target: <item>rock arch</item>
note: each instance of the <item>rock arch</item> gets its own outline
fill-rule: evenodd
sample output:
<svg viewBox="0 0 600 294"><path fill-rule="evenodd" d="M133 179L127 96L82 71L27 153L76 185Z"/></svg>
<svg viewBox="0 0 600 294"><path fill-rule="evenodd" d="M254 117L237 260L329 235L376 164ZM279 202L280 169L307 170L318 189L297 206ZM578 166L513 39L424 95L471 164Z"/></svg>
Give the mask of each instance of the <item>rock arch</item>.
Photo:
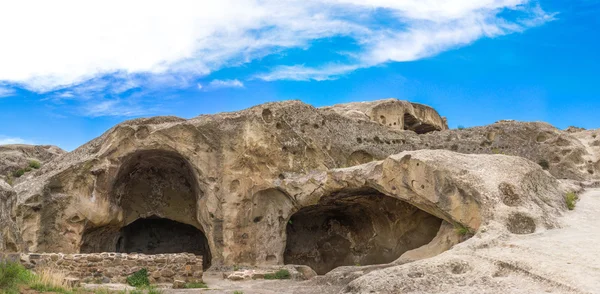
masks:
<svg viewBox="0 0 600 294"><path fill-rule="evenodd" d="M119 213L119 218L114 220L110 224L99 227L86 227L83 233L80 252L112 252L129 249L124 242L130 241L135 243L135 252L152 254L158 251L165 253L177 253L181 251L202 255L205 268L210 266L211 258L210 247L205 234L205 229L199 220L198 203L204 194L200 188L193 169L187 160L177 152L161 150L141 150L126 156L113 182L108 201ZM189 247L182 247L181 244L172 243L167 239L173 237L169 231L181 232L185 238L193 238L201 244L186 243ZM140 242L152 242L161 244L147 244L143 247ZM136 228L141 231L137 233L131 228ZM142 252L138 252L138 248L143 248Z"/></svg>
<svg viewBox="0 0 600 294"><path fill-rule="evenodd" d="M287 237L284 258L285 264L307 264L319 274L324 274L339 266L350 265L366 265L391 263L406 252L429 243L438 233L442 220L405 202L383 194L373 188L363 188L359 189L346 189L321 198L320 203L302 208L292 215L287 224L286 233Z"/></svg>

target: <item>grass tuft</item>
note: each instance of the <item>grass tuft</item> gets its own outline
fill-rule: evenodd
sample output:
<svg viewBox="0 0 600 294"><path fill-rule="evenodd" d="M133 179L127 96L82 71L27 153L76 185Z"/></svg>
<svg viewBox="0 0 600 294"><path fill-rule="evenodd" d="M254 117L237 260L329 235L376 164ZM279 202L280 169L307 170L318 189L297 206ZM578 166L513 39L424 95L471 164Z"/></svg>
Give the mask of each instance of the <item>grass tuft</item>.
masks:
<svg viewBox="0 0 600 294"><path fill-rule="evenodd" d="M2 289L3 293L10 294L14 294L19 293L18 285L25 284L29 282L33 279L33 274L23 267L21 264L9 262L0 262L0 289Z"/></svg>
<svg viewBox="0 0 600 294"><path fill-rule="evenodd" d="M23 169L19 169L15 171L14 171L12 175L14 176L12 177L18 178L24 175L25 174L25 170Z"/></svg>
<svg viewBox="0 0 600 294"><path fill-rule="evenodd" d="M266 274L264 275L264 279L272 280L273 279L290 279L290 275L289 271L285 269L281 269L273 274Z"/></svg>
<svg viewBox="0 0 600 294"><path fill-rule="evenodd" d="M148 290L147 294L162 294L163 292L164 291L154 288L152 288Z"/></svg>
<svg viewBox="0 0 600 294"><path fill-rule="evenodd" d="M29 160L29 168L35 169L39 169L41 167L41 163L40 162L35 160L31 160L30 162Z"/></svg>
<svg viewBox="0 0 600 294"><path fill-rule="evenodd" d="M570 210L574 210L576 205L577 200L579 199L578 195L574 192L570 192L565 195L565 201L568 209Z"/></svg>
<svg viewBox="0 0 600 294"><path fill-rule="evenodd" d="M455 225L455 229L456 233L463 236L469 234L470 232L469 228L466 227L461 225Z"/></svg>
<svg viewBox="0 0 600 294"><path fill-rule="evenodd" d="M126 278L127 283L131 286L138 288L142 287L146 287L150 285L148 274L147 270L144 268L134 273Z"/></svg>
<svg viewBox="0 0 600 294"><path fill-rule="evenodd" d="M189 282L191 283L186 283L184 286L184 288L188 289L201 288L208 288L208 287L205 283L201 282Z"/></svg>
<svg viewBox="0 0 600 294"><path fill-rule="evenodd" d="M39 291L44 292L71 293L71 288L66 279L67 275L63 272L53 268L49 267L45 267L36 270L36 274L31 284L29 285L31 289Z"/></svg>

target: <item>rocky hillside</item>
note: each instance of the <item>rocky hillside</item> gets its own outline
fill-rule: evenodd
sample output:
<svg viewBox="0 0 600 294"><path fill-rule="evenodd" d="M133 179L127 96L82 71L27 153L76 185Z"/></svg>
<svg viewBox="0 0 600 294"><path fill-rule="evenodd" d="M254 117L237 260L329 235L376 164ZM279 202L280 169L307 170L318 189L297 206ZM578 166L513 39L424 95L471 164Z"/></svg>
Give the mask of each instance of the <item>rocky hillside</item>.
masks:
<svg viewBox="0 0 600 294"><path fill-rule="evenodd" d="M12 183L14 180L33 170L38 168L43 164L66 153L67 152L55 146L45 145L34 145L14 144L12 145L0 145L0 178Z"/></svg>
<svg viewBox="0 0 600 294"><path fill-rule="evenodd" d="M567 131L559 130L546 123L503 121L487 126L449 131L445 119L431 107L394 99L316 108L298 101L268 103L237 112L203 115L188 120L175 117L157 117L125 121L70 153L51 147L5 147L0 155L9 173L27 166L32 159L42 162L40 169L24 174L13 186L1 185L0 220L4 227L0 240L1 248L14 251L82 253L109 252L192 252L203 257L205 268L218 269L241 265L264 266L304 264L340 283L347 283L371 271L437 256L464 242L465 246L485 246L475 240L493 240L513 235L528 235L560 227L560 216L568 210L564 195L600 178L600 143L596 139L596 132L572 128ZM361 288L352 283L347 290L360 294ZM365 266L358 273L353 266L358 264Z"/></svg>

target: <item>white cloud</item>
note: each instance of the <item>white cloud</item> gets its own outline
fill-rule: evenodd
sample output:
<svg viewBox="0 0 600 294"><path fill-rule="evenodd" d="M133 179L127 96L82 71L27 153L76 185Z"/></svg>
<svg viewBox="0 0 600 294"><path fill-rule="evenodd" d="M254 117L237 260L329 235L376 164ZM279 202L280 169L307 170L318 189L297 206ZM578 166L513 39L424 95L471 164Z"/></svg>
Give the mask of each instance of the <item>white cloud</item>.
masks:
<svg viewBox="0 0 600 294"><path fill-rule="evenodd" d="M15 137L9 137L1 135L0 136L0 145L13 144L31 144L31 143L21 138Z"/></svg>
<svg viewBox="0 0 600 294"><path fill-rule="evenodd" d="M8 97L12 96L17 93L16 92L14 89L8 88L7 88L0 86L0 98Z"/></svg>
<svg viewBox="0 0 600 294"><path fill-rule="evenodd" d="M184 0L167 2L158 0L102 1L56 0L21 0L0 2L0 77L0 81L15 84L37 92L69 90L74 86L100 84L101 91L119 93L135 88L165 85L190 86L195 78L225 67L236 66L285 49L297 47L308 48L312 40L338 36L352 38L359 48L344 65L334 59L313 68L295 65L276 67L274 72L258 75L268 80L283 79L330 79L358 68L368 67L391 61L410 61L433 55L446 50L468 44L482 37L492 37L519 31L551 20L552 16L527 0L233 0L211 1ZM507 19L501 16L503 10L510 10L523 14L520 19ZM101 79L108 74L117 74L117 79ZM301 74L292 74L293 69L303 70ZM385 14L385 22L380 21L381 14ZM95 91L88 87L79 90Z"/></svg>
<svg viewBox="0 0 600 294"><path fill-rule="evenodd" d="M221 80L215 79L210 82L209 85L210 88L243 88L244 84L240 81L238 79L228 80Z"/></svg>
<svg viewBox="0 0 600 294"><path fill-rule="evenodd" d="M328 65L317 68L306 67L303 65L295 65L293 66L280 66L276 68L271 72L263 74L259 74L255 77L266 81L283 80L290 80L303 81L314 80L318 81L331 80L336 78L339 76L355 70L362 66L356 65Z"/></svg>
<svg viewBox="0 0 600 294"><path fill-rule="evenodd" d="M95 102L91 102L82 107L80 114L85 116L94 117L109 116L126 117L139 116L147 114L151 112L149 109L145 109L136 103L116 99L112 100L108 100Z"/></svg>

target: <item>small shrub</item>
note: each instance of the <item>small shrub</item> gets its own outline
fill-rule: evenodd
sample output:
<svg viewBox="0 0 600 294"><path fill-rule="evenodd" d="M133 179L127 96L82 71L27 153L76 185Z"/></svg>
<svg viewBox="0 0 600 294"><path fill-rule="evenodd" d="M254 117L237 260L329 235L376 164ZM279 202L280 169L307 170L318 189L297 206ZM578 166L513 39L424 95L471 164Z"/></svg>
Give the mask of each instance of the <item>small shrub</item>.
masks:
<svg viewBox="0 0 600 294"><path fill-rule="evenodd" d="M149 286L150 284L148 277L148 273L146 269L145 268L136 272L129 276L128 276L126 280L129 285L137 288L142 287Z"/></svg>
<svg viewBox="0 0 600 294"><path fill-rule="evenodd" d="M29 160L29 167L33 169L39 169L41 167L41 163L35 160L31 160L30 162Z"/></svg>
<svg viewBox="0 0 600 294"><path fill-rule="evenodd" d="M233 294L244 294L243 291L234 291Z"/></svg>
<svg viewBox="0 0 600 294"><path fill-rule="evenodd" d="M289 271L285 269L281 269L273 274L266 274L264 275L264 279L272 280L273 279L290 279L290 275Z"/></svg>
<svg viewBox="0 0 600 294"><path fill-rule="evenodd" d="M565 199L566 204L568 209L570 210L574 210L576 203L576 202L578 199L578 198L577 194L573 192L570 192L566 194Z"/></svg>
<svg viewBox="0 0 600 294"><path fill-rule="evenodd" d="M466 235L470 233L470 230L468 228L461 225L456 225L455 228L456 233L463 236Z"/></svg>
<svg viewBox="0 0 600 294"><path fill-rule="evenodd" d="M0 292L1 293L13 294L19 293L18 285L27 283L32 280L33 276L29 271L24 268L21 264L9 262L0 262L0 288L4 292Z"/></svg>
<svg viewBox="0 0 600 294"><path fill-rule="evenodd" d="M199 282L189 282L191 283L186 283L184 286L184 288L188 289L201 288L208 288L208 287L205 283Z"/></svg>
<svg viewBox="0 0 600 294"><path fill-rule="evenodd" d="M29 167L25 167L23 170L26 172L30 172L32 169Z"/></svg>
<svg viewBox="0 0 600 294"><path fill-rule="evenodd" d="M459 130L463 130L466 128L462 125L460 125L456 128Z"/></svg>
<svg viewBox="0 0 600 294"><path fill-rule="evenodd" d="M550 166L549 167L549 162L547 160L543 159L542 159L538 161L538 163L544 170L548 170Z"/></svg>
<svg viewBox="0 0 600 294"><path fill-rule="evenodd" d="M237 265L233 265L233 270L235 271L237 271L241 268Z"/></svg>
<svg viewBox="0 0 600 294"><path fill-rule="evenodd" d="M25 170L23 169L19 169L13 172L13 176L17 178L23 176L25 174Z"/></svg>

